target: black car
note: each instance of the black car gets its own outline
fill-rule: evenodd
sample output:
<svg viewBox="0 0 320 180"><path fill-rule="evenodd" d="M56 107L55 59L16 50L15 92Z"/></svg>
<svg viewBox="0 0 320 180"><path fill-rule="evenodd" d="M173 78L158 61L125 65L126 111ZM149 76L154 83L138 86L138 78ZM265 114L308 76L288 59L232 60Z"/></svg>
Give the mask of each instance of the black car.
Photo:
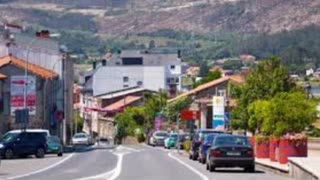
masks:
<svg viewBox="0 0 320 180"><path fill-rule="evenodd" d="M191 146L189 153L189 159L196 160L198 159L199 155L199 149L204 139L205 135L212 133L216 133L221 134L225 132L221 131L218 131L211 129L200 129L196 131L192 139Z"/></svg>
<svg viewBox="0 0 320 180"><path fill-rule="evenodd" d="M245 171L251 172L255 172L255 165L254 154L253 149L246 136L230 135L219 135L215 137L215 138L210 149L207 154L206 167L210 172L214 171L218 167L239 167L244 168Z"/></svg>
<svg viewBox="0 0 320 180"><path fill-rule="evenodd" d="M34 155L38 158L42 158L44 157L47 150L47 142L46 138L44 134L39 132L33 132L23 131L21 132L9 132L4 135L0 142L1 143L0 148L1 146L1 156L2 156L7 159L11 159L15 157L16 156L25 157L29 155Z"/></svg>

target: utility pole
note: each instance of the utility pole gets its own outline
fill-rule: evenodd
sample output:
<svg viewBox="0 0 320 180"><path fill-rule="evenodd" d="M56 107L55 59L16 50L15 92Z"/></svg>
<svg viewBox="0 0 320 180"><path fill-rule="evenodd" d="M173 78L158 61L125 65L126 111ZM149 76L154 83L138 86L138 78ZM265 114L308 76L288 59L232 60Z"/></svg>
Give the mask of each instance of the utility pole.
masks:
<svg viewBox="0 0 320 180"><path fill-rule="evenodd" d="M180 120L180 116L178 113L177 119L177 123L176 121L177 127L177 144L176 142L177 146L177 151L179 154L180 144L180 139L179 128Z"/></svg>
<svg viewBox="0 0 320 180"><path fill-rule="evenodd" d="M67 80L66 63L66 55L65 52L62 56L62 63L63 79L63 100L64 114L64 118L62 124L62 134L63 144L66 144L67 140L67 126L66 128L67 122L66 124L68 114L67 113L67 83L66 78Z"/></svg>

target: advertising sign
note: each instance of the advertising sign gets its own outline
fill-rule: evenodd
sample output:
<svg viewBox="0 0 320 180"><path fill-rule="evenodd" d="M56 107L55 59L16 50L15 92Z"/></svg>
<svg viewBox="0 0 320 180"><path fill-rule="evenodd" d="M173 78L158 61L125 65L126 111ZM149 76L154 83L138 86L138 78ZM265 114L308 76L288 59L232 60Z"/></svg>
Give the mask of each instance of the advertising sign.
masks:
<svg viewBox="0 0 320 180"><path fill-rule="evenodd" d="M10 102L11 106L11 115L14 116L16 110L24 109L24 91L26 87L27 110L28 108L29 110L29 115L35 115L36 113L36 80L35 76L28 76L27 79L27 85L25 82L25 76L11 76L10 90L11 96Z"/></svg>
<svg viewBox="0 0 320 180"><path fill-rule="evenodd" d="M162 128L161 127L163 121L163 117L161 115L157 115L155 118L154 123L154 130L156 131L158 131Z"/></svg>
<svg viewBox="0 0 320 180"><path fill-rule="evenodd" d="M214 96L213 99L213 119L212 126L213 124L213 129L218 130L224 130L225 128L225 100L224 96Z"/></svg>

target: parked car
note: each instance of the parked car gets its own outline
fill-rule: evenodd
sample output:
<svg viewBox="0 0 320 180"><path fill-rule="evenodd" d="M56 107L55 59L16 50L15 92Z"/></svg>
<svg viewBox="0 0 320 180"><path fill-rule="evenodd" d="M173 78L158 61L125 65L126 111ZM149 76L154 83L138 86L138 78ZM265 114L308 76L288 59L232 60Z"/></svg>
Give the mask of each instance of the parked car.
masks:
<svg viewBox="0 0 320 180"><path fill-rule="evenodd" d="M164 140L167 138L168 134L167 132L163 131L155 131L152 135L150 139L150 145L153 146L163 146L164 144Z"/></svg>
<svg viewBox="0 0 320 180"><path fill-rule="evenodd" d="M34 155L38 158L42 158L44 157L47 150L47 141L44 133L39 132L35 132L27 130L28 131L11 131L5 134L1 140L0 142L1 156L5 157L7 159L11 159L15 157L15 156L19 156L24 157L30 155Z"/></svg>
<svg viewBox="0 0 320 180"><path fill-rule="evenodd" d="M222 131L218 131L211 129L200 129L196 131L192 139L191 146L189 153L189 159L196 160L198 159L199 155L199 148L201 145L203 141L206 134L213 133L225 133Z"/></svg>
<svg viewBox="0 0 320 180"><path fill-rule="evenodd" d="M254 152L252 147L247 137L238 135L219 135L215 137L215 138L211 146L207 155L206 166L210 172L215 171L216 168L221 167L242 167L246 171L251 172L255 172L255 167Z"/></svg>
<svg viewBox="0 0 320 180"><path fill-rule="evenodd" d="M12 130L8 132L15 133L20 133L24 131L31 132L41 133L46 137L50 136L50 134L49 130L45 129L29 129L23 130L20 129L16 130Z"/></svg>
<svg viewBox="0 0 320 180"><path fill-rule="evenodd" d="M63 156L63 146L59 137L57 136L48 136L47 139L47 153L50 154L57 154L57 156Z"/></svg>
<svg viewBox="0 0 320 180"><path fill-rule="evenodd" d="M211 146L215 137L216 136L220 134L217 133L210 133L206 135L205 135L203 143L200 145L199 150L199 155L198 159L200 163L205 164L206 162L207 153Z"/></svg>
<svg viewBox="0 0 320 180"><path fill-rule="evenodd" d="M176 133L170 133L166 139L164 141L164 147L170 149L171 147L175 147L178 140L178 134Z"/></svg>
<svg viewBox="0 0 320 180"><path fill-rule="evenodd" d="M72 145L88 145L92 144L92 139L90 135L86 133L76 133L72 138Z"/></svg>

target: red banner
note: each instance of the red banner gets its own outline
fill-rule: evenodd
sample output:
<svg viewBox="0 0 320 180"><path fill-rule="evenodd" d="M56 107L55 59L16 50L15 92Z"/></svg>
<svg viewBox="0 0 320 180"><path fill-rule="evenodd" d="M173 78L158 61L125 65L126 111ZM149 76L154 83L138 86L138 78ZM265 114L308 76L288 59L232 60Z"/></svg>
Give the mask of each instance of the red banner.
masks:
<svg viewBox="0 0 320 180"><path fill-rule="evenodd" d="M183 120L196 120L200 119L200 112L198 111L182 110L180 113L180 119Z"/></svg>

